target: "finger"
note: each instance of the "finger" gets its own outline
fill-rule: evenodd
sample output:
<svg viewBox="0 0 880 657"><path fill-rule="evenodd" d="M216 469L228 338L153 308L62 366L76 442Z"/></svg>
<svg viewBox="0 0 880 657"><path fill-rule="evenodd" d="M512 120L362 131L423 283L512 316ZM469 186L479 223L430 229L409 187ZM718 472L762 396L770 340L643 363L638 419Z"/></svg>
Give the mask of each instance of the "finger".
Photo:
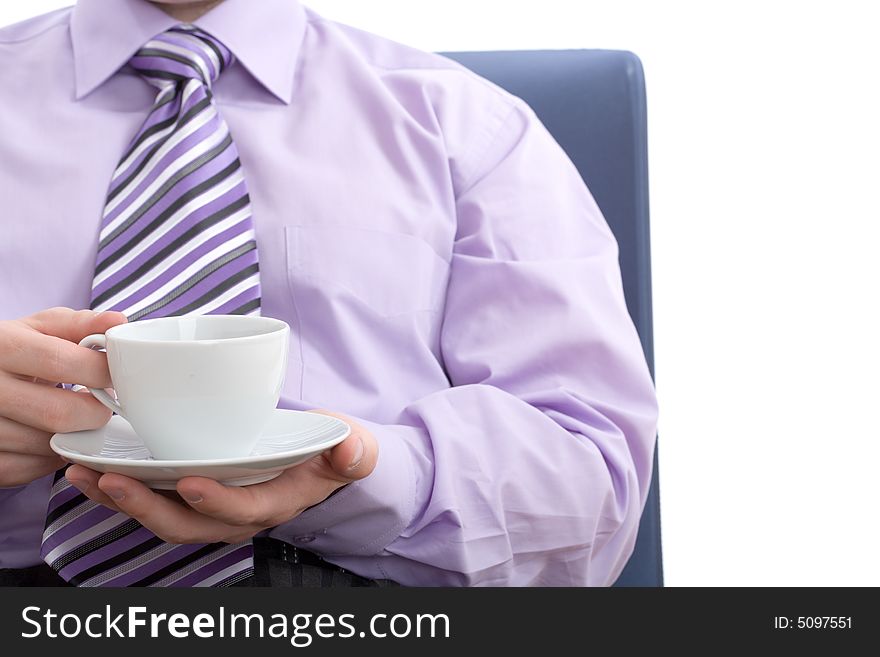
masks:
<svg viewBox="0 0 880 657"><path fill-rule="evenodd" d="M41 456L50 456L54 454L49 445L49 441L52 434L42 430L16 422L8 418L0 417L0 451Z"/></svg>
<svg viewBox="0 0 880 657"><path fill-rule="evenodd" d="M93 334L100 334L119 324L126 323L127 319L124 314L113 311L97 312L90 310L82 310L76 311L69 308L55 307L18 320L41 333L61 338L70 342L77 343L87 336Z"/></svg>
<svg viewBox="0 0 880 657"><path fill-rule="evenodd" d="M25 382L40 385L45 385L49 386L56 387L59 382L54 382L42 379L38 377L19 374L8 372L7 373L9 376Z"/></svg>
<svg viewBox="0 0 880 657"><path fill-rule="evenodd" d="M351 428L351 433L347 438L332 449L327 456L326 460L339 480L346 483L366 477L374 470L378 460L378 444L371 432L347 416L322 409L317 409L309 412L335 417L348 423Z"/></svg>
<svg viewBox="0 0 880 657"><path fill-rule="evenodd" d="M64 461L56 455L48 456L38 456L25 454L7 453L0 453L0 487L13 487L28 484L57 470L64 466Z"/></svg>
<svg viewBox="0 0 880 657"><path fill-rule="evenodd" d="M98 481L103 474L77 464L69 467L65 473L65 476L69 482L94 501L118 511L119 509L110 497L99 488ZM155 493L172 500L179 504L181 501L180 497L175 491L155 490Z"/></svg>
<svg viewBox="0 0 880 657"><path fill-rule="evenodd" d="M0 376L0 415L19 423L52 433L67 432L98 428L106 424L110 417L110 411L90 395L76 393L69 390L26 383L7 376Z"/></svg>
<svg viewBox="0 0 880 657"><path fill-rule="evenodd" d="M280 476L267 482L244 487L226 486L214 480L201 477L185 477L177 483L177 490L183 500L200 513L236 527L255 526L262 528L279 525L298 515L306 506L313 504L315 499L325 499L339 484L314 476L310 477L290 478Z"/></svg>
<svg viewBox="0 0 880 657"><path fill-rule="evenodd" d="M216 481L202 477L185 477L177 482L177 491L186 503L201 514L208 516L226 524L241 527L247 525L268 525L277 513L278 501L267 493L264 483L252 486L226 486ZM293 491L286 491L286 497L291 495Z"/></svg>
<svg viewBox="0 0 880 657"><path fill-rule="evenodd" d="M83 466L77 464L69 467L65 472L65 476L68 481L85 495L97 503L110 508L116 511L121 511L109 496L99 488L98 482L102 474L94 471Z"/></svg>
<svg viewBox="0 0 880 657"><path fill-rule="evenodd" d="M110 378L105 354L57 337L43 334L33 330L22 329L3 336L4 348L0 357L0 368L5 371L43 379L47 381L79 383L89 386L103 388L111 386Z"/></svg>
<svg viewBox="0 0 880 657"><path fill-rule="evenodd" d="M101 491L108 495L120 510L136 520L166 542L179 544L192 543L203 543L222 541L233 533L233 529L224 523L199 513L152 491L139 481L117 474L105 474L97 481Z"/></svg>

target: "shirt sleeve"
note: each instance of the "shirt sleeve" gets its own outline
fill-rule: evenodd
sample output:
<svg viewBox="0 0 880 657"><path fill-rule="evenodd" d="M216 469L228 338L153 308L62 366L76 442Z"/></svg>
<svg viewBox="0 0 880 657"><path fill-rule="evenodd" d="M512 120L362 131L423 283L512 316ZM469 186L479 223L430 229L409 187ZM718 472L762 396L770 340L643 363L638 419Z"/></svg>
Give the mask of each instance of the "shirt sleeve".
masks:
<svg viewBox="0 0 880 657"><path fill-rule="evenodd" d="M0 487L0 503L2 503L9 499L10 499L20 492L25 489L25 486L16 486L14 487Z"/></svg>
<svg viewBox="0 0 880 657"><path fill-rule="evenodd" d="M376 435L381 450L375 472L273 531L273 535L323 555L328 560L363 576L392 579L404 585L575 586L612 584L631 555L651 476L657 414L654 390L639 341L624 302L615 239L574 166L528 107L516 101L493 133L491 142L468 160L468 176L457 184L457 230L441 334L442 357L452 386L411 403L392 426L357 418Z"/></svg>

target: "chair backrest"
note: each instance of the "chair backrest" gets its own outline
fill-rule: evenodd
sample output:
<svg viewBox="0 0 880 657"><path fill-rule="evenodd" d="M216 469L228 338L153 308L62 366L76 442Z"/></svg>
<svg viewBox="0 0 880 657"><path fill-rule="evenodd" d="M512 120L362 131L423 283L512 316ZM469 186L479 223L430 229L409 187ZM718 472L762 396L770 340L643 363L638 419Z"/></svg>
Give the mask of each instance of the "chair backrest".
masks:
<svg viewBox="0 0 880 657"><path fill-rule="evenodd" d="M627 305L638 332L653 377L653 344L647 158L646 100L643 69L638 58L630 52L594 50L564 50L558 51L458 52L444 54L526 101L569 156L588 185L619 243L621 269ZM653 478L634 553L615 586L663 586L660 534L659 481L655 450Z"/></svg>

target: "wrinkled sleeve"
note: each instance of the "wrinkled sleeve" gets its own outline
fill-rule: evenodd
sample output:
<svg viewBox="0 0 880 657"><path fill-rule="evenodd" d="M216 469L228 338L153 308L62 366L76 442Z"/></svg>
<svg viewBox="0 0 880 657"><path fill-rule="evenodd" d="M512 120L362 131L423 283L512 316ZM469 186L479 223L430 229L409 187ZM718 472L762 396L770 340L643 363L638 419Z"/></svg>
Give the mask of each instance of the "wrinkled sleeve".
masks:
<svg viewBox="0 0 880 657"><path fill-rule="evenodd" d="M457 230L441 334L442 361L452 386L413 402L392 426L359 419L377 436L381 453L376 471L274 531L274 535L323 555L330 561L367 577L391 579L405 585L575 586L612 584L630 556L650 481L657 414L654 389L636 333L625 306L614 239L597 206L571 162L528 107L516 101L499 121L484 148L473 149L457 185Z"/></svg>

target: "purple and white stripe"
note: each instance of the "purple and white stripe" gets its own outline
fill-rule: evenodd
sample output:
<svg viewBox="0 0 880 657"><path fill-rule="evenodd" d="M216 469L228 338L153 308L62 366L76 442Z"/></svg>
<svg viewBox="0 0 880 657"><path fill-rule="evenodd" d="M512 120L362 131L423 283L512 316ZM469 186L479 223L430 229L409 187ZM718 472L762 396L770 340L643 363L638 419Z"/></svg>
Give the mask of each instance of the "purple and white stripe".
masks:
<svg viewBox="0 0 880 657"><path fill-rule="evenodd" d="M143 46L130 60L130 65L160 90L153 110L120 163L111 182L101 225L91 308L124 312L132 320L176 314L202 314L222 308L240 315L259 311L259 273L254 266L256 244L250 205L238 155L227 126L214 104L211 87L219 74L233 63L233 55L222 43L195 27L178 27L156 37ZM242 302L232 308L227 302L233 298ZM179 302L189 292L187 304ZM202 294L193 296L195 288Z"/></svg>
<svg viewBox="0 0 880 657"><path fill-rule="evenodd" d="M213 100L212 83L234 62L231 52L219 41L193 26L179 26L150 40L132 58L129 64L160 91L151 112L122 157L111 181L101 224L91 302L93 310L120 310L132 321L145 318L195 314L258 314L260 310L259 266L250 202L238 154L230 133ZM253 570L253 550L250 544L168 545L127 516L94 503L74 489L58 471L51 493L40 555L68 581L78 586L226 586L246 578Z"/></svg>

